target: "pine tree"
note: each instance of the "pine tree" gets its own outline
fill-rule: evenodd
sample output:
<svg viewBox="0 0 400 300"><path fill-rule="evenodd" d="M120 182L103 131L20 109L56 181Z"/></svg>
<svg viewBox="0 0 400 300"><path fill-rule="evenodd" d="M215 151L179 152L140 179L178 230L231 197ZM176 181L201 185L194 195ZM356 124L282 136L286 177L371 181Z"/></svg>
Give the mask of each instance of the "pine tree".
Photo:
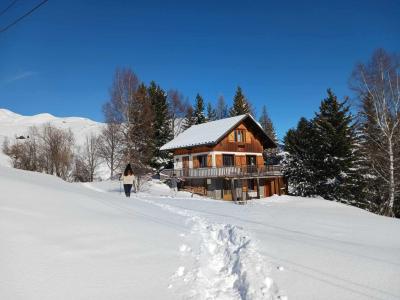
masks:
<svg viewBox="0 0 400 300"><path fill-rule="evenodd" d="M274 141L277 146L279 141L278 141L272 121L269 116L265 105L263 105L261 116L260 115L259 122L260 124L268 136ZM267 165L275 165L279 164L280 158L278 155L279 149L278 147L274 148L271 148L265 149L263 155Z"/></svg>
<svg viewBox="0 0 400 300"><path fill-rule="evenodd" d="M319 148L318 146L316 165L318 172L318 181L316 184L317 193L324 198L331 200L345 201L354 198L353 192L354 187L355 175L353 172L356 159L354 155L355 131L353 124L353 117L349 111L349 107L347 101L339 102L332 91L328 89L328 97L322 101L319 111L313 121L317 132Z"/></svg>
<svg viewBox="0 0 400 300"><path fill-rule="evenodd" d="M228 108L223 96L220 96L218 99L217 103L216 112L216 118L217 120L226 118L229 116L228 112Z"/></svg>
<svg viewBox="0 0 400 300"><path fill-rule="evenodd" d="M244 95L242 91L241 87L238 86L236 93L234 97L232 109L231 107L230 111L230 115L231 117L249 113L252 114L252 109L250 104L247 99Z"/></svg>
<svg viewBox="0 0 400 300"><path fill-rule="evenodd" d="M154 129L153 144L153 154L150 165L157 170L161 169L170 163L172 159L172 157L170 153L164 151L160 151L160 147L172 139L173 136L170 124L171 121L169 117L169 110L166 93L152 80L148 89L148 93L150 101L152 105L154 116L153 131Z"/></svg>
<svg viewBox="0 0 400 300"><path fill-rule="evenodd" d="M361 196L362 192L362 179L359 175L360 156L356 146L358 142L352 116L346 101L339 102L331 90L328 90L328 97L321 102L320 109L313 120L309 121L302 118L296 130L290 130L285 138L285 147L284 172L290 183L292 193L303 196L318 195L326 199L350 203L354 205Z"/></svg>
<svg viewBox="0 0 400 300"><path fill-rule="evenodd" d="M381 213L380 209L384 204L387 195L383 180L374 174L373 167L369 158L371 146L365 133L365 124L361 122L355 124L355 140L354 155L356 158L353 172L355 180L353 194L357 196L350 200L351 204L375 213Z"/></svg>
<svg viewBox="0 0 400 300"><path fill-rule="evenodd" d="M207 107L207 121L213 121L217 120L217 115L216 111L212 106L211 102L208 102Z"/></svg>
<svg viewBox="0 0 400 300"><path fill-rule="evenodd" d="M264 104L263 106L261 115L259 119L259 122L264 130L271 139L276 143L278 142L278 139L276 135L274 126L267 112L266 106Z"/></svg>
<svg viewBox="0 0 400 300"><path fill-rule="evenodd" d="M284 146L285 154L282 162L283 172L289 183L289 193L300 196L309 196L316 195L315 184L317 171L314 163L315 159L314 155L314 151L317 147L317 136L313 123L301 117L296 129L289 130L284 139Z"/></svg>
<svg viewBox="0 0 400 300"><path fill-rule="evenodd" d="M204 112L204 101L202 97L198 94L196 96L194 112L193 113L194 121L194 125L201 124L206 122L206 118Z"/></svg>
<svg viewBox="0 0 400 300"><path fill-rule="evenodd" d="M135 174L139 177L147 172L153 155L154 144L154 130L153 126L154 122L154 114L153 109L146 86L142 83L139 86L132 98L129 107L129 121L125 133L127 141L125 150L127 161L130 161L134 170Z"/></svg>

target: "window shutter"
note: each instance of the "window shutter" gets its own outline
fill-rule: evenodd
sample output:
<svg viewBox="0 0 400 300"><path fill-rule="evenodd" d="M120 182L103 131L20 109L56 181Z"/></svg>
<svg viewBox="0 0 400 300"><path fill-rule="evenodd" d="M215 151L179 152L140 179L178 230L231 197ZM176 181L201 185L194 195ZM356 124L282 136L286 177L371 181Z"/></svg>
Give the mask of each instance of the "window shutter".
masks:
<svg viewBox="0 0 400 300"><path fill-rule="evenodd" d="M220 154L216 154L216 167L222 167L223 165L222 159L222 155Z"/></svg>
<svg viewBox="0 0 400 300"><path fill-rule="evenodd" d="M194 156L193 159L193 168L199 168L199 163L198 156Z"/></svg>
<svg viewBox="0 0 400 300"><path fill-rule="evenodd" d="M241 156L236 156L235 154L235 166L240 166L241 164Z"/></svg>
<svg viewBox="0 0 400 300"><path fill-rule="evenodd" d="M207 155L207 167L212 167L212 155Z"/></svg>
<svg viewBox="0 0 400 300"><path fill-rule="evenodd" d="M264 160L262 156L258 156L256 157L257 165L258 166L263 166L264 164Z"/></svg>

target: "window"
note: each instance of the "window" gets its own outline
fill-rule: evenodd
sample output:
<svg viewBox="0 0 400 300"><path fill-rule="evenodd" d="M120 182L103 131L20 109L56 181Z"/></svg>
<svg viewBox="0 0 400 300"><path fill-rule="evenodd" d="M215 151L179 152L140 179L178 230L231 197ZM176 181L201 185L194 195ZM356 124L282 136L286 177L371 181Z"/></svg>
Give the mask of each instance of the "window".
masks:
<svg viewBox="0 0 400 300"><path fill-rule="evenodd" d="M247 160L247 165L250 166L255 166L256 164L256 156L251 155L251 156L248 155L246 156Z"/></svg>
<svg viewBox="0 0 400 300"><path fill-rule="evenodd" d="M245 141L245 134L244 130L235 130L234 133L234 138L235 142L244 143Z"/></svg>
<svg viewBox="0 0 400 300"><path fill-rule="evenodd" d="M234 155L229 155L223 154L223 166L234 166Z"/></svg>
<svg viewBox="0 0 400 300"><path fill-rule="evenodd" d="M207 155L199 155L201 156L197 156L198 161L199 165L199 168L206 168L207 166Z"/></svg>

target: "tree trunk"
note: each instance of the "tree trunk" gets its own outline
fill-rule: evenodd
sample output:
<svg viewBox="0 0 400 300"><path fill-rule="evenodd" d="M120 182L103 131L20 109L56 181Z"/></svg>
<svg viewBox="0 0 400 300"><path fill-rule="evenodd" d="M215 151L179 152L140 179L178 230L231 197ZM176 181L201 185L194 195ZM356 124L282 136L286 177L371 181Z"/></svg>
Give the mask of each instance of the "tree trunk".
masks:
<svg viewBox="0 0 400 300"><path fill-rule="evenodd" d="M395 187L394 168L394 159L393 146L392 139L389 139L389 188L389 202L388 215L390 216L394 216L393 208L394 204L395 196Z"/></svg>

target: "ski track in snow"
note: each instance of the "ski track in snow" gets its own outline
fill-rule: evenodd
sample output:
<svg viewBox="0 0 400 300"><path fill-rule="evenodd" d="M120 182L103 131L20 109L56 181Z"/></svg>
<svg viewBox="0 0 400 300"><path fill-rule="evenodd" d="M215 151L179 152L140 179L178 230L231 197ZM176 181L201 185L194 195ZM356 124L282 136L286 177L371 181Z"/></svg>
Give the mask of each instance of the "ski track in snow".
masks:
<svg viewBox="0 0 400 300"><path fill-rule="evenodd" d="M189 236L182 235L191 245L182 244L179 248L185 262L185 266L180 266L172 277L170 288L174 288L178 292L183 292L186 299L222 299L245 299L249 300L256 299L287 299L287 296L279 296L277 287L268 275L268 269L263 258L258 252L254 243L242 228L228 224L221 224L211 223L204 218L194 215L187 210L178 208L139 197L133 197L138 200L156 206L173 213L186 217L188 222L193 226Z"/></svg>

